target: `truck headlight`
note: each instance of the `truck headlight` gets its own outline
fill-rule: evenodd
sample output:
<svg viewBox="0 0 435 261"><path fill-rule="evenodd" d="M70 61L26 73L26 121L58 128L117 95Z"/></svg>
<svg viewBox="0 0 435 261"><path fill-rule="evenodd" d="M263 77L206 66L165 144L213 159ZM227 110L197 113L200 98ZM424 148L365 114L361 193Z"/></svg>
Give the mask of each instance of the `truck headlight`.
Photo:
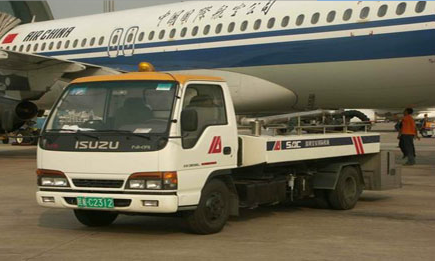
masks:
<svg viewBox="0 0 435 261"><path fill-rule="evenodd" d="M64 173L60 171L54 170L41 169L37 169L36 173L38 178L37 180L38 186L62 187L68 187L70 186L68 181Z"/></svg>
<svg viewBox="0 0 435 261"><path fill-rule="evenodd" d="M126 189L137 189L158 190L162 190L160 189L169 190L173 190L177 189L178 180L176 172L143 172L139 173L135 173L130 176L126 185Z"/></svg>

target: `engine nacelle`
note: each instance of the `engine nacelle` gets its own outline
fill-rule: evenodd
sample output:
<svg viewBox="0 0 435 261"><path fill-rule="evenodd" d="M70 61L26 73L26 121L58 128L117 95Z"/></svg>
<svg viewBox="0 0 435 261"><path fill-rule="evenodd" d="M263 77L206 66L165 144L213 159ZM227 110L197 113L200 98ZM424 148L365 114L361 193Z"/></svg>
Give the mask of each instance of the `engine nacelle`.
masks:
<svg viewBox="0 0 435 261"><path fill-rule="evenodd" d="M19 120L29 120L35 117L38 113L38 107L33 103L29 101L21 101L15 108L15 113Z"/></svg>
<svg viewBox="0 0 435 261"><path fill-rule="evenodd" d="M26 121L31 119L35 117L38 113L38 107L33 102L27 101L18 101L6 99L0 97L0 132L5 131L11 132L18 129L23 126Z"/></svg>

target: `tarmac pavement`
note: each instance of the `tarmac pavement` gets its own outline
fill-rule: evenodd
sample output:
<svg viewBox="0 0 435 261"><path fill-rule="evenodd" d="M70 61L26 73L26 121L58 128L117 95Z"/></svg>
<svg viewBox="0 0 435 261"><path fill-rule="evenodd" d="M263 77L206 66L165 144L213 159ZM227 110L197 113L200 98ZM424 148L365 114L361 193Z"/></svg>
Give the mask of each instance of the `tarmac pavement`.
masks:
<svg viewBox="0 0 435 261"><path fill-rule="evenodd" d="M41 208L36 203L35 147L19 147L0 144L0 260L435 260L435 139L416 141L417 165L402 168L403 185L401 189L379 192L365 192L355 208L348 211L337 211L313 208L309 206L274 206L242 211L240 217L232 218L221 233L204 236L189 234L183 220L178 218L145 217L141 216L120 216L112 226L104 228L87 228L80 224L69 210ZM382 132L382 147L397 150L397 158L400 159L395 133Z"/></svg>

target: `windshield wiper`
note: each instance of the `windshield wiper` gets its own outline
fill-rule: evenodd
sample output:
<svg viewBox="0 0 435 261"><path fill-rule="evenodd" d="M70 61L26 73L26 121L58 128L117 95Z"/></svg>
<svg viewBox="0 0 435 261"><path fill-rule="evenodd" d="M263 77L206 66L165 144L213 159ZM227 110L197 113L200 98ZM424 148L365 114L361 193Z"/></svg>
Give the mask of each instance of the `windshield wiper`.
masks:
<svg viewBox="0 0 435 261"><path fill-rule="evenodd" d="M111 133L128 134L137 137L143 138L148 140L152 139L148 136L142 135L138 133L135 133L131 131L123 130L94 130L91 132L107 133Z"/></svg>
<svg viewBox="0 0 435 261"><path fill-rule="evenodd" d="M99 140L99 137L89 134L85 133L90 131L85 131L69 129L47 129L49 130L45 130L45 132L66 132L75 134L79 134L83 136L89 137L94 139Z"/></svg>

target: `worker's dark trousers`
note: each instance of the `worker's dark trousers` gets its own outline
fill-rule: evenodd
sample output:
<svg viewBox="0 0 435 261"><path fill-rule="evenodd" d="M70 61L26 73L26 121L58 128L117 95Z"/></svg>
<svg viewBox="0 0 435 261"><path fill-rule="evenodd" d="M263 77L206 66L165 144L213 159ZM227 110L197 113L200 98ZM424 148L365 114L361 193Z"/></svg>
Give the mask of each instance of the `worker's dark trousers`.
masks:
<svg viewBox="0 0 435 261"><path fill-rule="evenodd" d="M407 159L407 163L414 164L415 164L415 154L414 139L414 135L401 135L403 149L406 156L408 160Z"/></svg>

